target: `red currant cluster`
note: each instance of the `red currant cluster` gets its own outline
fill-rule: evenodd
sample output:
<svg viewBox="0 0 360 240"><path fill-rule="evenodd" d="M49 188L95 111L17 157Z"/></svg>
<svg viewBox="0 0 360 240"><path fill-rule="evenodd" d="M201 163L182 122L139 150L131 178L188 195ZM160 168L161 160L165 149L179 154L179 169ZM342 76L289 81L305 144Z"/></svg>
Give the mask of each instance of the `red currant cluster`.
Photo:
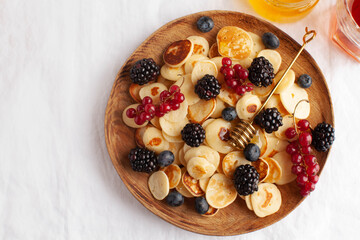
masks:
<svg viewBox="0 0 360 240"><path fill-rule="evenodd" d="M222 61L222 66L220 70L220 72L224 75L227 86L228 86L235 91L238 95L242 95L253 90L253 84L251 83L246 83L245 85L245 80L247 79L249 75L248 71L239 64L235 64L232 68L232 60L229 58L223 58Z"/></svg>
<svg viewBox="0 0 360 240"><path fill-rule="evenodd" d="M138 105L137 109L129 108L126 112L127 117L134 118L134 122L138 125L141 125L145 123L145 121L149 121L155 117L153 116L161 117L172 110L176 110L180 108L180 104L185 100L185 96L180 92L180 86L174 85L170 87L169 91L165 90L160 93L160 105L155 106L151 97L147 96L142 99L142 104Z"/></svg>
<svg viewBox="0 0 360 240"><path fill-rule="evenodd" d="M311 148L312 136L308 130L310 129L310 125L307 120L303 119L297 123L297 129L301 131L298 140L291 142L287 147L285 151L291 155L291 160L293 164L292 168L292 172L297 176L296 182L300 188L300 193L302 196L306 196L310 194L315 188L315 184L318 182L319 176L317 175L320 169L320 167L315 156L310 154L312 150ZM286 130L285 134L288 139L293 139L297 134L296 129L291 127Z"/></svg>

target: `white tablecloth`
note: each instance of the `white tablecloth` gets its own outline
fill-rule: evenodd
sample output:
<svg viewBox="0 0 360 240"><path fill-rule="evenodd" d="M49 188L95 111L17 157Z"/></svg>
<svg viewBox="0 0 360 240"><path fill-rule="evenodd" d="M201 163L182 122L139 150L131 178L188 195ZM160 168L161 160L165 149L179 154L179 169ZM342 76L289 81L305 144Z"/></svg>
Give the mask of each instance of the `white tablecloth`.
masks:
<svg viewBox="0 0 360 240"><path fill-rule="evenodd" d="M209 0L205 1L183 0L179 1L159 0L146 1L138 0L92 0L37 1L1 0L0 5L0 195L0 239L206 239L207 237L182 230L157 217L142 206L128 191L117 174L108 155L105 143L103 122L106 105L115 76L126 59L145 38L168 21L197 11L220 9L241 11L258 16L245 0ZM351 59L331 43L329 36L329 25L335 0L327 1L322 0L309 16L299 22L291 24L274 24L301 42L304 26L317 29L318 38L306 48L319 64L327 80L333 101L336 121L336 141L316 189L302 204L283 220L262 230L228 239L353 239L358 237L360 224L360 194L358 173L360 168L359 123L360 64Z"/></svg>

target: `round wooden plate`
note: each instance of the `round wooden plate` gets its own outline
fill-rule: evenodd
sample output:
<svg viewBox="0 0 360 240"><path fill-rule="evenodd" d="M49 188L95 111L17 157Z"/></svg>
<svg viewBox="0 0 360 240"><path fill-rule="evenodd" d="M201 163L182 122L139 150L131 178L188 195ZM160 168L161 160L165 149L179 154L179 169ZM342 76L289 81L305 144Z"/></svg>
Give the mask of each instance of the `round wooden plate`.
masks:
<svg viewBox="0 0 360 240"><path fill-rule="evenodd" d="M260 218L247 208L244 200L239 197L234 203L218 212L214 217L203 217L194 211L194 199L186 199L183 205L175 208L167 206L165 201L159 201L154 199L149 191L147 184L148 174L133 172L127 156L131 148L135 147L134 130L126 126L122 120L122 112L124 108L134 102L130 96L128 91L131 81L129 77L129 70L137 60L151 57L160 65L164 64L162 58L163 51L172 42L186 38L192 35L199 35L204 37L209 41L210 45L214 43L217 32L222 27L230 25L237 26L260 35L266 32L272 32L278 36L281 43L278 49L283 59L281 69L285 69L301 47L297 42L278 28L267 22L243 13L226 11L207 11L186 16L168 23L160 28L144 41L127 60L118 73L113 86L106 110L105 121L105 138L109 154L115 168L129 190L147 209L167 221L181 228L194 232L209 235L236 235L253 231L263 228L272 224L283 218L293 210L303 200L296 185L295 181L287 185L279 186L282 196L283 204L278 212L265 218ZM313 85L307 90L311 103L311 112L309 120L313 126L323 121L333 124L333 110L329 92L323 74L314 60L306 50L300 56L292 69L296 72L297 77L304 72L313 77ZM196 20L203 15L210 16L214 21L215 25L214 29L207 33L201 33L196 27ZM326 161L328 153L318 153L317 157L322 170ZM310 44L317 44L316 39Z"/></svg>

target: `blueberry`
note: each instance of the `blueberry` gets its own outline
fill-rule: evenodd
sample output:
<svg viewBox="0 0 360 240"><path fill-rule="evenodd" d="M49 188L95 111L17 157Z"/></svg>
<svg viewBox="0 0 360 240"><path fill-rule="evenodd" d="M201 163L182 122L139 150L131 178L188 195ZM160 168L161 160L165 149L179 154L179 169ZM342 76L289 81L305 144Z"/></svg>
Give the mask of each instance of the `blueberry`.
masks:
<svg viewBox="0 0 360 240"><path fill-rule="evenodd" d="M227 121L231 121L235 119L237 116L237 115L236 111L234 107L228 107L224 109L223 108L222 114L222 118Z"/></svg>
<svg viewBox="0 0 360 240"><path fill-rule="evenodd" d="M260 149L256 144L250 143L245 147L244 151L244 155L246 159L252 162L257 161L259 159L260 155Z"/></svg>
<svg viewBox="0 0 360 240"><path fill-rule="evenodd" d="M166 201L169 206L175 207L180 206L184 203L184 199L183 194L182 196L179 192L175 191L173 191L169 193L166 198Z"/></svg>
<svg viewBox="0 0 360 240"><path fill-rule="evenodd" d="M204 16L200 18L199 18L197 22L197 26L200 31L205 33L210 31L212 30L214 26L214 22L213 21L210 17Z"/></svg>
<svg viewBox="0 0 360 240"><path fill-rule="evenodd" d="M157 162L160 167L165 167L173 163L174 161L174 155L171 151L165 150L167 151L164 151L159 154L157 158Z"/></svg>
<svg viewBox="0 0 360 240"><path fill-rule="evenodd" d="M302 88L309 88L312 84L312 78L307 74L302 74L298 79L297 84L298 82L298 85Z"/></svg>
<svg viewBox="0 0 360 240"><path fill-rule="evenodd" d="M203 197L197 197L195 200L195 210L200 214L205 214L209 209L209 205L205 198Z"/></svg>
<svg viewBox="0 0 360 240"><path fill-rule="evenodd" d="M272 33L268 32L262 35L262 40L266 48L271 49L277 49L279 47L280 43L280 42L277 36Z"/></svg>

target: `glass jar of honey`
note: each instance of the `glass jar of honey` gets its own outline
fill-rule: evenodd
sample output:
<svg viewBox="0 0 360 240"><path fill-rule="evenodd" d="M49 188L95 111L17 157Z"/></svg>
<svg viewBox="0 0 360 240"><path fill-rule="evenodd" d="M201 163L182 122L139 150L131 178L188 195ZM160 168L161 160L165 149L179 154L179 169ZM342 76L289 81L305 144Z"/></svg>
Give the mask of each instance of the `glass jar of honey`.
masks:
<svg viewBox="0 0 360 240"><path fill-rule="evenodd" d="M249 0L250 4L252 5L256 12L258 12L263 17L272 21L279 22L293 22L298 20L306 16L315 6L319 0Z"/></svg>

